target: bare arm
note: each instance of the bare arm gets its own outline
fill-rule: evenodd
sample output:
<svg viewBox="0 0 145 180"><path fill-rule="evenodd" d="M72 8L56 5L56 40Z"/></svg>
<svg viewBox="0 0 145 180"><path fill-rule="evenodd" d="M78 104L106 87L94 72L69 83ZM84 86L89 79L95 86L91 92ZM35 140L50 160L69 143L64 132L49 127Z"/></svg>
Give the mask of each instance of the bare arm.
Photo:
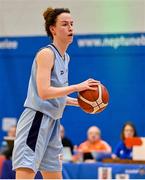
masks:
<svg viewBox="0 0 145 180"><path fill-rule="evenodd" d="M97 85L98 83L99 82L93 79L89 79L79 84L72 85L65 87L52 87L50 83L51 77L51 71L53 67L54 63L54 55L51 49L47 48L40 51L37 55L36 59L37 65L36 82L37 86L38 94L43 100L56 98L65 96L70 94L74 92L78 92L86 89L90 89L95 90L96 88L89 86Z"/></svg>
<svg viewBox="0 0 145 180"><path fill-rule="evenodd" d="M104 151L107 153L111 153L112 152L112 148L111 147L107 142L103 141L102 141L104 145L106 150Z"/></svg>
<svg viewBox="0 0 145 180"><path fill-rule="evenodd" d="M79 107L78 101L77 98L74 98L67 96L67 100L66 105L72 106L76 106Z"/></svg>

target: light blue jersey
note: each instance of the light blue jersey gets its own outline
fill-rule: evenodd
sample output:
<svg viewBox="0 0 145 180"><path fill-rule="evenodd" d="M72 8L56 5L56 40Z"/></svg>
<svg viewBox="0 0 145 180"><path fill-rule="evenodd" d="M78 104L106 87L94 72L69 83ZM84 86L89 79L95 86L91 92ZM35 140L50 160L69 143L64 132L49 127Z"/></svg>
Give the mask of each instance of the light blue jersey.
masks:
<svg viewBox="0 0 145 180"><path fill-rule="evenodd" d="M46 100L43 100L39 97L36 84L36 73L37 69L36 58L35 58L32 66L31 75L30 77L28 91L26 100L24 104L24 107L27 107L37 111L39 111L49 116L55 120L60 119L62 116L66 103L66 96L59 98L50 99ZM51 49L54 53L55 57L54 62L54 66L51 73L51 86L56 87L61 87L68 86L68 69L69 57L67 53L65 53L65 58L63 59L59 52L53 44L51 44L46 47L47 48L51 48Z"/></svg>

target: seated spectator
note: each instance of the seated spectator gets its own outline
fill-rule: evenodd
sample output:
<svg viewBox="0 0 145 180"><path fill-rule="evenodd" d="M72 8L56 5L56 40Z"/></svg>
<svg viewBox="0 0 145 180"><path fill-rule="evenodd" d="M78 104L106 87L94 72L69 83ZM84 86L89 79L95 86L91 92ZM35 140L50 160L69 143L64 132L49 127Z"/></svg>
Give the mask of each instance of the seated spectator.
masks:
<svg viewBox="0 0 145 180"><path fill-rule="evenodd" d="M3 138L7 137L5 138L9 137L13 139L14 137L15 139L16 130L16 126L11 126L8 131L7 134L8 135ZM2 150L6 150L4 149L7 148L7 144L8 145L5 139L2 141L0 152L0 153L4 151Z"/></svg>
<svg viewBox="0 0 145 180"><path fill-rule="evenodd" d="M112 156L113 159L117 158L124 159L132 159L132 148L130 148L126 147L125 143L124 142L126 138L137 137L137 133L134 125L130 122L126 122L123 126L121 134L121 140L116 147L114 152Z"/></svg>
<svg viewBox="0 0 145 180"><path fill-rule="evenodd" d="M73 156L73 160L74 162L79 161L80 161L81 156L83 155L83 160L86 162L93 162L96 160L92 157L92 153L111 153L112 150L109 144L103 140L101 138L101 132L99 128L95 126L93 126L89 128L87 132L87 140L81 144L79 146L77 149L78 153L77 154Z"/></svg>
<svg viewBox="0 0 145 180"><path fill-rule="evenodd" d="M11 126L9 130L8 131L7 136L10 137L14 137L15 139L16 133L16 126Z"/></svg>
<svg viewBox="0 0 145 180"><path fill-rule="evenodd" d="M85 153L96 151L94 152L102 152L111 153L111 148L109 144L108 143L101 139L101 132L99 128L95 126L93 126L89 128L87 134L87 140L81 144L80 145L78 148L78 151Z"/></svg>
<svg viewBox="0 0 145 180"><path fill-rule="evenodd" d="M4 141L6 142L6 146L5 147L1 153L3 155L7 158L5 159L11 159L12 155L13 148L14 144L14 141L16 133L16 126L12 126L8 131L7 136L4 137Z"/></svg>
<svg viewBox="0 0 145 180"><path fill-rule="evenodd" d="M65 136L65 131L63 125L61 125L60 128L60 133L62 141L63 147L69 147L72 153L73 153L73 145L70 139Z"/></svg>

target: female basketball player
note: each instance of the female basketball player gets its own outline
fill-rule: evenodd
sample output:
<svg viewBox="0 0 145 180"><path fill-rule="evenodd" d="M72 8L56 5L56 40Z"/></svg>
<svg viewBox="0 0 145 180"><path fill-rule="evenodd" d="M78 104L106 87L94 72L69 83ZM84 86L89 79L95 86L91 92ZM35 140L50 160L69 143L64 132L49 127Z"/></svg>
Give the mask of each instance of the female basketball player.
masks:
<svg viewBox="0 0 145 180"><path fill-rule="evenodd" d="M61 143L59 130L60 126L60 119L62 116L66 104L78 106L77 99L66 96L74 92L78 92L87 89L96 90L91 86L99 84L97 83L99 82L93 79L89 79L79 84L73 85L68 86L68 69L69 57L66 51L69 45L73 39L73 21L69 9L56 9L48 8L44 13L45 24L45 28L48 35L52 37L52 41L53 43L42 49L38 52L33 63L32 68L29 84L27 97L24 105L25 109L21 116L17 126L17 130L16 137L13 154L13 167L16 171L16 178L25 179L32 179L35 175L38 170L40 170L42 174L43 178L58 179L62 179L62 169L61 165L62 157L62 143Z"/></svg>

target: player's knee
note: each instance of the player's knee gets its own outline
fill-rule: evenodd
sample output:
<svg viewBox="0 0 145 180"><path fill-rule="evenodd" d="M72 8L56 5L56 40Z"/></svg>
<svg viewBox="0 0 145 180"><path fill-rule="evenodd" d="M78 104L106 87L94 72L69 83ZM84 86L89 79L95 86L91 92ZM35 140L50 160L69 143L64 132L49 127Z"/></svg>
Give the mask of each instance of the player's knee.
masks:
<svg viewBox="0 0 145 180"><path fill-rule="evenodd" d="M35 173L32 169L28 168L17 168L16 171L16 179L33 179L35 177Z"/></svg>
<svg viewBox="0 0 145 180"><path fill-rule="evenodd" d="M62 172L60 171L53 172L47 171L41 171L41 173L44 179L62 179Z"/></svg>

